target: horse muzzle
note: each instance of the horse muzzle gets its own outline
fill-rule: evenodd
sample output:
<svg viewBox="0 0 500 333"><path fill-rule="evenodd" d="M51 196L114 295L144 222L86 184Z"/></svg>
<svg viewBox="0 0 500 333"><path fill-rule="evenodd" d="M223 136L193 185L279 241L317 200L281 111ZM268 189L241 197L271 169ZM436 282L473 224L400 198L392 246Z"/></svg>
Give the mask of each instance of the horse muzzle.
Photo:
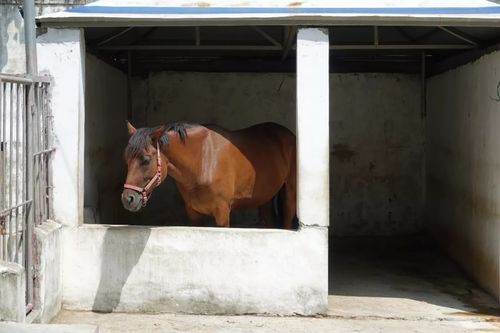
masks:
<svg viewBox="0 0 500 333"><path fill-rule="evenodd" d="M132 212L136 212L140 210L144 205L145 207L145 202L143 202L143 196L140 194L134 191L127 189L126 189L122 192L121 199L124 208Z"/></svg>

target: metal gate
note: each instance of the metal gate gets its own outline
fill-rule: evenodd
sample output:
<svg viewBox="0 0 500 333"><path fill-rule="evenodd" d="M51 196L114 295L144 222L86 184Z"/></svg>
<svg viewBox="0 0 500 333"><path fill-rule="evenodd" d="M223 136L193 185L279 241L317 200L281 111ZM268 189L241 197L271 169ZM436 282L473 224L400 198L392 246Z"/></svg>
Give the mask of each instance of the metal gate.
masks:
<svg viewBox="0 0 500 333"><path fill-rule="evenodd" d="M48 77L37 77L0 74L0 261L16 262L25 268L26 280L26 297L27 313L33 308L34 300L34 284L36 284L36 275L34 227L52 217L52 195L50 159L50 154L53 150L51 136L51 126L52 120L48 102L48 89L50 82Z"/></svg>

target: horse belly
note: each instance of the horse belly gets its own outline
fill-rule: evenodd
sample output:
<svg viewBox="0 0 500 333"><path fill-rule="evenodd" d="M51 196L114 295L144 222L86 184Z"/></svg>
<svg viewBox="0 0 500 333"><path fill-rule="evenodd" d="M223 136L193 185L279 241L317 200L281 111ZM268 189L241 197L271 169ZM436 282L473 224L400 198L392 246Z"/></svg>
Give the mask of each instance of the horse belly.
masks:
<svg viewBox="0 0 500 333"><path fill-rule="evenodd" d="M279 191L282 187L287 176L287 172L283 162L275 158L271 161L267 161L266 163L252 163L252 177L248 177L249 174L241 173L236 182L236 187L237 191L233 205L234 208L255 208L269 202Z"/></svg>

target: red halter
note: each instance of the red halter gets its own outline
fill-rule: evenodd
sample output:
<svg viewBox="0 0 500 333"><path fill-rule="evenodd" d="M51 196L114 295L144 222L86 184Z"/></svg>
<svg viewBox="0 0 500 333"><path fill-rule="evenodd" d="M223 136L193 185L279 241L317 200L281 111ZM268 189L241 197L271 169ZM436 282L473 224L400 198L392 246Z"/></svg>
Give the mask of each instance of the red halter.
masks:
<svg viewBox="0 0 500 333"><path fill-rule="evenodd" d="M133 185L128 184L124 184L124 188L132 190L141 194L143 198L142 206L145 207L150 196L151 196L152 192L152 190L148 195L148 191L155 185L155 187L159 186L161 183L161 160L160 153L159 144L157 141L157 171L153 178L148 182L144 188Z"/></svg>

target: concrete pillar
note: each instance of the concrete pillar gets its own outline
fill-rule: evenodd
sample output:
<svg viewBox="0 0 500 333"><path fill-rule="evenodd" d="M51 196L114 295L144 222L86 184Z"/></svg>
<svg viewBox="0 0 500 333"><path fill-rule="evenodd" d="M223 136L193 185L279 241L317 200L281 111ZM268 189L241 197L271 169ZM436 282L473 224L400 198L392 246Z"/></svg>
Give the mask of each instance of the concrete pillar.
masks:
<svg viewBox="0 0 500 333"><path fill-rule="evenodd" d="M298 170L298 217L301 225L312 226L329 226L329 220L329 41L327 29L311 28L303 28L298 31L297 40L297 128Z"/></svg>
<svg viewBox="0 0 500 333"><path fill-rule="evenodd" d="M25 301L26 291L26 279L23 267L17 263L5 262L0 262L0 321L25 322L26 305Z"/></svg>
<svg viewBox="0 0 500 333"><path fill-rule="evenodd" d="M85 44L82 30L76 29L49 29L47 33L37 38L38 66L40 74L48 73L52 78L50 102L53 114L54 144L56 148L52 161L54 192L54 213L56 221L68 226L77 226L83 222L83 185L84 145L84 76Z"/></svg>

